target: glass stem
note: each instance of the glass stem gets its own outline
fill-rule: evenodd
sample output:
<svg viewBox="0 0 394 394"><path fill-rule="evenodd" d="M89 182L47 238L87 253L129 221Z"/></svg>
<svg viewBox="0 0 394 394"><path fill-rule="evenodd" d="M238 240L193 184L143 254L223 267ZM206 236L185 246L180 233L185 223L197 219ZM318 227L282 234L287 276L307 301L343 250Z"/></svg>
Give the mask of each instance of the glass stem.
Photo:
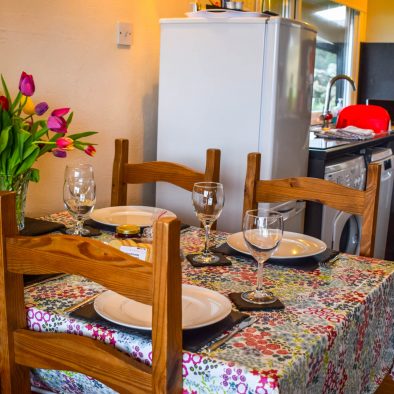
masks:
<svg viewBox="0 0 394 394"><path fill-rule="evenodd" d="M84 221L79 219L78 218L76 225L74 233L76 235L81 235L82 233L83 225Z"/></svg>
<svg viewBox="0 0 394 394"><path fill-rule="evenodd" d="M205 243L203 253L203 255L208 255L210 254L209 249L209 240L211 224L206 224L205 226L204 224L205 234Z"/></svg>
<svg viewBox="0 0 394 394"><path fill-rule="evenodd" d="M263 282L263 275L264 261L258 261L257 283L255 294L256 298L262 298L265 292Z"/></svg>

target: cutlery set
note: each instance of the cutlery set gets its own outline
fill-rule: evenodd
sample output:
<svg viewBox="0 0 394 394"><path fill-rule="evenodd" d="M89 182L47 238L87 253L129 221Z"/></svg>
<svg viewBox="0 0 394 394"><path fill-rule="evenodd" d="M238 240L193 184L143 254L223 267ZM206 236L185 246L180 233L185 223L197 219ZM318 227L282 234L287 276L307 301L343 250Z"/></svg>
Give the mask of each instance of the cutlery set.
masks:
<svg viewBox="0 0 394 394"><path fill-rule="evenodd" d="M211 344L202 348L201 351L202 353L206 353L208 354L216 350L225 343L229 341L232 338L239 332L253 324L258 320L255 316L249 316L244 320L237 325L232 329L223 337Z"/></svg>

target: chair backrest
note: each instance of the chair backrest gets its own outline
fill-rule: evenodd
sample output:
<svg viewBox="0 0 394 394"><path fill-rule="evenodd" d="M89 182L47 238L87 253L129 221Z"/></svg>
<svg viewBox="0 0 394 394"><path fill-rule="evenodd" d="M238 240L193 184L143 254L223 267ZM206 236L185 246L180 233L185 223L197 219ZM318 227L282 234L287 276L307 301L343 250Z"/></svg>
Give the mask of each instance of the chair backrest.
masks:
<svg viewBox="0 0 394 394"><path fill-rule="evenodd" d="M1 394L30 393L29 368L36 368L69 370L84 373L123 393L173 393L182 391L181 269L179 253L179 220L172 218L162 218L155 222L153 248L153 262L149 263L134 258L96 240L64 235L49 235L37 237L25 237L17 235L14 193L2 192L0 196L0 241L1 245L0 268L0 357ZM23 274L46 274L59 272L82 275L112 290L137 301L152 305L152 367L136 361L110 346L93 339L72 334L35 332L26 329L26 313L24 299Z"/></svg>
<svg viewBox="0 0 394 394"><path fill-rule="evenodd" d="M247 171L245 183L244 195L243 216L248 209L256 209L259 202L271 203L282 202L293 200L303 200L310 201L327 205L335 209L362 216L362 230L360 246L360 255L369 257L373 257L380 181L380 175L381 169L379 164L370 164L368 167L367 184L365 192L333 183L322 179L303 177L269 180L260 180L260 173L261 153L249 153L247 163Z"/></svg>
<svg viewBox="0 0 394 394"><path fill-rule="evenodd" d="M117 206L126 205L127 201L127 184L137 184L155 182L167 182L173 184L189 191L192 191L194 183L206 181L219 182L220 162L220 150L216 149L208 149L206 153L206 163L205 172L200 172L182 165L174 163L161 161L147 162L135 164L128 163L128 150L129 143L127 139L115 139L115 156L113 166L112 188L111 199L111 206Z"/></svg>

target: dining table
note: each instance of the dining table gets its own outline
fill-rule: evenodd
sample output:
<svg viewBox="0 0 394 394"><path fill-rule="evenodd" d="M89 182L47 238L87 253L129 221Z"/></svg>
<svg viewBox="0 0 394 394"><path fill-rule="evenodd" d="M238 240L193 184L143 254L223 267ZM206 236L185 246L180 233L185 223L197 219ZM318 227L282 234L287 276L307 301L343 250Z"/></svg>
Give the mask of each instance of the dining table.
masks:
<svg viewBox="0 0 394 394"><path fill-rule="evenodd" d="M310 266L306 264L293 265L271 260L264 266L264 285L276 295L284 305L284 309L252 311L246 313L256 317L256 321L239 332L212 353L183 350L183 394L210 393L373 393L392 368L394 357L394 262L340 253L335 262ZM62 332L94 338L116 348L143 363L151 365L152 353L150 332L121 326L103 319L92 321L73 316L68 312L72 307L106 290L101 285L83 277L72 275L60 275L25 286L25 297L28 329L46 332ZM185 257L182 262L183 283L203 287L218 292L227 297L230 293L248 290L256 284L257 264L252 257L240 253L227 256L232 265L221 266L193 267ZM32 386L44 390L60 393L114 393L114 391L93 378L75 372L35 369L31 373ZM203 229L191 226L181 230L181 250L183 256L200 251L203 246ZM60 212L43 218L70 225L73 221L67 212ZM218 246L225 243L228 233L214 230L211 234L211 244ZM114 238L114 232L102 230L96 238L107 243Z"/></svg>

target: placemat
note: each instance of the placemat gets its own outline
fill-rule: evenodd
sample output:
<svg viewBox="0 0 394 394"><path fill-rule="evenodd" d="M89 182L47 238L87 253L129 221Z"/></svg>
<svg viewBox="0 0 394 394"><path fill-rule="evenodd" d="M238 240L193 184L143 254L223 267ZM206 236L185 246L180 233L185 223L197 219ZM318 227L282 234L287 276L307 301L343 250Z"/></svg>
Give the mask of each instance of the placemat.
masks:
<svg viewBox="0 0 394 394"><path fill-rule="evenodd" d="M190 330L183 330L183 349L189 351L196 352L203 347L229 330L249 316L248 314L243 313L233 310L227 317L219 322L208 326ZM93 305L94 301L91 301L70 313L70 317L77 318L81 318L90 322L101 322L103 325L114 324L107 321L97 314Z"/></svg>
<svg viewBox="0 0 394 394"><path fill-rule="evenodd" d="M219 260L215 262L207 263L197 262L193 260L193 256L200 255L200 253L192 253L194 254L189 254L185 257L190 263L193 267L202 268L202 267L219 266L228 266L232 265L231 261L227 259L224 255L219 253L215 253L215 255L219 257Z"/></svg>
<svg viewBox="0 0 394 394"><path fill-rule="evenodd" d="M339 254L339 252L328 248L325 251L314 256L307 257L303 257L287 259L271 259L267 260L266 264L278 265L292 268L305 271L312 271L316 270L319 266L319 264L324 264ZM229 246L227 242L224 243L215 248L211 248L210 250L215 253L221 253L226 256L240 257L243 258L247 257L252 258L251 256L240 252L235 250Z"/></svg>
<svg viewBox="0 0 394 394"><path fill-rule="evenodd" d="M286 307L284 305L279 299L272 303L268 304L256 304L248 302L242 299L241 296L242 293L231 293L230 292L229 297L231 300L237 307L240 311L260 311L260 310L264 311L277 310L283 309Z"/></svg>
<svg viewBox="0 0 394 394"><path fill-rule="evenodd" d="M53 232L58 231L65 228L65 225L61 223L31 218L25 217L25 225L24 230L20 231L20 235L27 236L34 236L46 234Z"/></svg>

